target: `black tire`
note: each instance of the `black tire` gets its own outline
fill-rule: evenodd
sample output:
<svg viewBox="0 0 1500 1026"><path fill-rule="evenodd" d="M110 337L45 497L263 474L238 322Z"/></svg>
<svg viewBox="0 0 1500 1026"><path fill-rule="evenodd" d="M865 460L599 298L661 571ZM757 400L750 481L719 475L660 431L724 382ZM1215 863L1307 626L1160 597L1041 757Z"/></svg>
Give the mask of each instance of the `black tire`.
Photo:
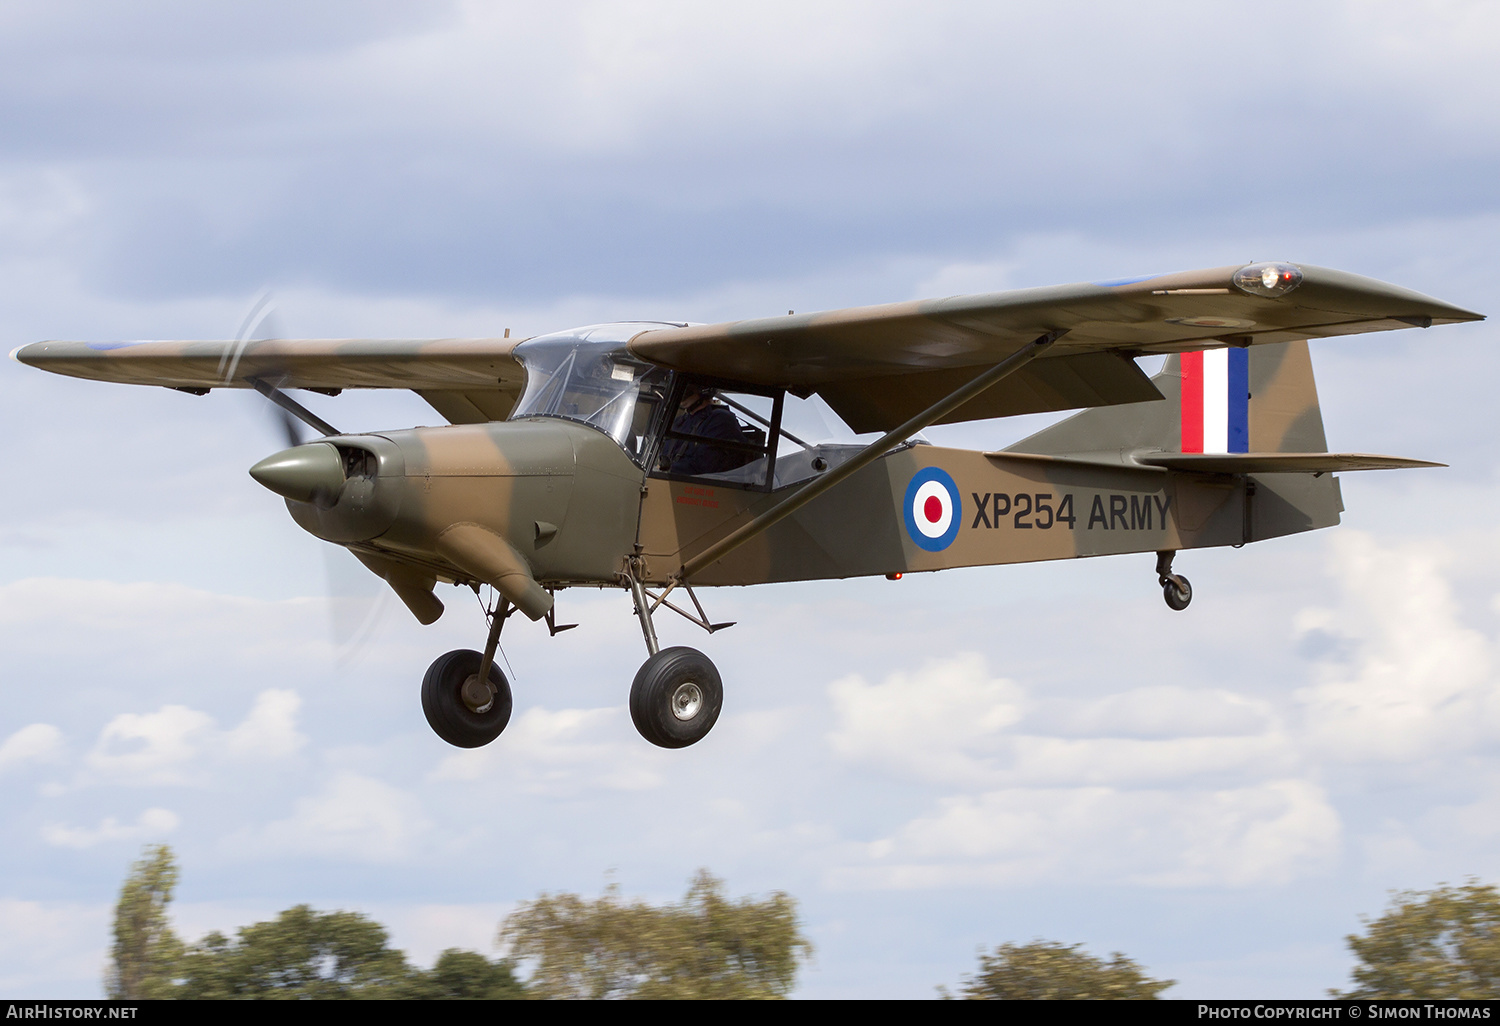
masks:
<svg viewBox="0 0 1500 1026"><path fill-rule="evenodd" d="M1172 609L1178 611L1186 610L1192 599L1192 588L1190 582L1184 577L1180 575L1171 575L1163 585L1163 595L1167 605Z"/></svg>
<svg viewBox="0 0 1500 1026"><path fill-rule="evenodd" d="M688 647L673 647L659 652L644 662L635 677L630 694L630 712L637 729L648 742L663 748L676 749L692 745L707 735L717 721L722 705L722 681L712 662L702 653Z"/></svg>
<svg viewBox="0 0 1500 1026"><path fill-rule="evenodd" d="M512 697L508 682L502 671L492 662L488 677L493 693L490 704L476 712L465 703L462 692L464 684L478 673L481 653L471 650L456 650L444 654L432 663L423 680L421 695L423 710L429 724L438 736L451 745L464 748L476 748L488 744L501 734L507 725L512 712Z"/></svg>

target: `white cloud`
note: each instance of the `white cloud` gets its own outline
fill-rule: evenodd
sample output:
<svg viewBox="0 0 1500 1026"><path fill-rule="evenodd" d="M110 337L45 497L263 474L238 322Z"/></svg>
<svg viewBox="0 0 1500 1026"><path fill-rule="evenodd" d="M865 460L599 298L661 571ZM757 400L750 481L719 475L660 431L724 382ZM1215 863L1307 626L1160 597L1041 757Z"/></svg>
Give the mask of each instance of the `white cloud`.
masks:
<svg viewBox="0 0 1500 1026"><path fill-rule="evenodd" d="M1217 688L1151 685L1083 701L1060 701L1049 703L1046 716L1054 732L1069 736L1164 739L1261 736L1276 725L1277 718L1269 703ZM1034 727L1039 717L1034 715L1027 721Z"/></svg>
<svg viewBox="0 0 1500 1026"><path fill-rule="evenodd" d="M1500 94L1500 80L1493 74L1494 40L1500 37L1500 10L1492 4L1466 0L1344 0L1343 26L1349 43L1338 66L1339 77L1347 78L1377 68L1386 82L1385 95L1393 101L1411 91L1423 97L1436 120L1446 128L1483 131L1493 125Z"/></svg>
<svg viewBox="0 0 1500 1026"><path fill-rule="evenodd" d="M225 842L230 850L243 857L258 854L308 854L376 863L400 861L413 855L432 826L414 794L376 779L342 770L329 779L317 794L298 799L291 817L269 823L264 829L240 831Z"/></svg>
<svg viewBox="0 0 1500 1026"><path fill-rule="evenodd" d="M56 761L61 754L62 738L60 731L50 724L36 723L22 728L9 736L0 746L0 771L28 762L41 762Z"/></svg>
<svg viewBox="0 0 1500 1026"><path fill-rule="evenodd" d="M175 583L152 581L122 582L51 577L35 577L0 584L0 628L10 652L49 656L90 644L95 637L108 636L113 644L110 654L115 661L149 655L153 665L201 674L209 648L202 639L237 634L252 639L275 639L239 646L240 662L255 666L293 656L322 663L333 653L324 629L323 600L301 598L271 601L220 593ZM65 681L64 664L50 657L47 681ZM162 542L185 529L176 523L163 532ZM118 531L122 525L106 519L98 522ZM152 444L149 435L142 438L142 444Z"/></svg>
<svg viewBox="0 0 1500 1026"><path fill-rule="evenodd" d="M989 677L982 657L971 652L950 660L930 663L915 673L895 672L880 684L870 684L857 674L831 683L828 693L839 723L828 739L834 752L845 759L876 764L888 770L928 781L967 783L990 778L994 772L993 762L1007 738L1005 731L1021 718L1024 695L1013 682Z"/></svg>
<svg viewBox="0 0 1500 1026"><path fill-rule="evenodd" d="M89 781L141 785L207 785L206 770L227 762L272 761L288 757L304 744L306 739L296 728L296 714L301 704L300 696L289 690L270 689L259 694L251 710L239 725L228 731L218 730L211 715L179 705L168 705L151 714L121 713L104 727L96 744L83 760Z"/></svg>
<svg viewBox="0 0 1500 1026"><path fill-rule="evenodd" d="M1189 737L1146 741L1126 738L1070 739L1027 735L1014 739L1014 768L999 778L1025 786L1165 786L1185 783L1205 775L1227 774L1261 780L1268 774L1288 772L1296 767L1296 754L1285 735L1266 734L1252 737Z"/></svg>
<svg viewBox="0 0 1500 1026"><path fill-rule="evenodd" d="M1156 4L1143 34L1141 16L1080 5L896 4L767 2L713 7L667 2L556 5L464 4L449 24L349 50L336 60L323 53L307 55L304 88L319 96L330 78L365 83L402 124L415 120L575 151L618 150L675 132L692 139L719 132L757 139L772 133L840 138L918 113L958 120L982 111L1014 121L1028 113L1076 118L1090 111L1087 101L1106 81L1151 99L1165 95L1183 75L1203 76L1212 69L1269 67L1288 95L1349 96L1352 83L1396 76L1389 100L1440 112L1464 127L1486 120L1484 99L1492 92L1485 41L1494 38L1496 17L1485 5L1436 0L1416 6L1389 0L1318 12L1272 3L1263 17L1193 5ZM1212 87L1195 95L1176 90L1177 110L1159 109L1155 132L1140 129L1123 146L1182 145L1173 135L1200 138L1185 114L1233 92L1233 86ZM1047 80L1043 55L1066 50L1072 72L1065 81ZM355 108L343 132L368 130L372 120ZM1302 31L1290 40L1282 29L1285 18L1297 18Z"/></svg>
<svg viewBox="0 0 1500 1026"><path fill-rule="evenodd" d="M1301 780L1277 780L1250 787L1219 790L1122 790L1114 788L1016 789L944 798L933 813L911 821L889 838L870 844L867 862L834 872L833 879L843 885L901 888L984 884L989 886L1042 882L1141 884L1149 886L1244 886L1281 882L1325 869L1339 852L1340 820L1320 788Z"/></svg>
<svg viewBox="0 0 1500 1026"><path fill-rule="evenodd" d="M65 902L45 902L4 897L0 899L0 989L9 994L24 994L30 997L102 996L101 981L106 959L105 943L112 908L108 905Z"/></svg>
<svg viewBox="0 0 1500 1026"><path fill-rule="evenodd" d="M1496 685L1491 641L1463 623L1444 570L1442 549L1428 541L1383 549L1367 534L1345 529L1331 539L1331 564L1344 590L1344 601L1337 611L1317 610L1298 619L1304 630L1318 629L1353 643L1358 654L1351 664L1325 663L1319 682L1296 692L1304 707L1308 744L1336 760L1402 763L1441 753L1453 754L1500 735L1500 692Z"/></svg>
<svg viewBox="0 0 1500 1026"><path fill-rule="evenodd" d="M114 817L105 817L96 828L76 828L57 823L49 823L42 826L41 835L46 842L53 845L78 849L89 848L104 842L149 840L159 838L176 830L181 823L177 813L161 808L150 808L141 813L133 824L122 824Z"/></svg>
<svg viewBox="0 0 1500 1026"><path fill-rule="evenodd" d="M94 748L85 758L85 765L99 778L113 783L180 784L189 782L192 775L190 764L204 751L214 720L205 713L177 705L168 705L152 714L121 713L104 727Z"/></svg>
<svg viewBox="0 0 1500 1026"><path fill-rule="evenodd" d="M476 749L456 751L446 756L430 776L434 782L503 779L509 788L523 793L561 795L601 787L612 790L636 791L660 787L666 779L665 762L671 756L645 744L622 722L629 716L622 707L588 709L560 709L531 708L514 718L503 735L503 742Z"/></svg>
<svg viewBox="0 0 1500 1026"><path fill-rule="evenodd" d="M843 3L808 5L773 0L752 6L711 8L672 2L630 4L598 3L554 6L465 4L458 20L436 31L366 48L343 63L339 74L365 78L406 117L423 117L435 123L583 152L629 147L669 128L771 130L809 121L847 128L868 119L872 106L905 106L920 87L912 49L937 48L943 35L930 9ZM816 107L804 103L810 91L821 97Z"/></svg>
<svg viewBox="0 0 1500 1026"><path fill-rule="evenodd" d="M262 759L278 759L291 755L306 742L306 738L296 728L296 715L301 705L301 698L293 691L272 689L259 694L250 712L238 726L225 733L223 740L226 752L238 757Z"/></svg>
<svg viewBox="0 0 1500 1026"><path fill-rule="evenodd" d="M1243 885L1278 882L1319 870L1339 851L1340 818L1319 785L1295 776L1303 765L1295 742L1268 703L1222 690L1153 685L1089 699L1037 700L1012 682L991 679L980 656L971 654L928 666L915 674L895 673L877 686L851 676L828 686L839 724L828 739L835 754L852 762L874 764L904 779L962 788L878 842L833 875L845 885L902 887L1069 879L1138 883L1156 886Z"/></svg>
<svg viewBox="0 0 1500 1026"><path fill-rule="evenodd" d="M828 686L838 723L828 739L836 757L878 767L909 783L938 784L928 808L868 845L832 875L841 885L904 887L1076 879L1173 887L1273 885L1326 870L1344 849L1345 807L1353 812L1373 780L1416 772L1444 782L1445 790L1416 819L1386 816L1355 834L1353 844L1371 872L1403 872L1440 856L1441 840L1478 852L1492 836L1500 787L1485 758L1500 730L1493 636L1468 625L1454 589L1463 579L1434 540L1386 546L1348 529L1328 538L1334 600L1283 614L1296 634L1313 642L1312 683L1268 684L1256 698L1220 687L1156 684L1086 697L1033 696L1016 684L991 680L979 656L963 657L874 685L849 677ZM1464 569L1477 579L1489 573L1489 550L1469 546Z"/></svg>
<svg viewBox="0 0 1500 1026"><path fill-rule="evenodd" d="M898 671L876 686L854 676L834 682L828 689L839 723L828 739L835 754L849 761L877 765L897 775L932 783L975 786L1158 786L1211 774L1236 773L1256 779L1287 771L1296 763L1295 750L1267 704L1217 689L1198 691L1175 686L1150 686L1094 699L1046 702L1028 697L1014 682L990 678L981 656L972 653L929 665L912 675Z"/></svg>
<svg viewBox="0 0 1500 1026"><path fill-rule="evenodd" d="M0 174L0 230L4 235L7 248L32 249L43 247L59 233L73 228L92 211L90 198L73 178L58 168Z"/></svg>
<svg viewBox="0 0 1500 1026"><path fill-rule="evenodd" d="M1367 829L1358 840L1359 852L1363 862L1364 875L1374 880L1410 879L1415 869L1430 861L1432 853L1411 823L1394 818L1390 818ZM1424 830L1430 837L1441 837L1441 832ZM1466 813L1475 811L1467 808Z"/></svg>
<svg viewBox="0 0 1500 1026"><path fill-rule="evenodd" d="M413 964L430 965L442 951L455 947L491 955L496 951L495 939L500 922L514 906L510 904L477 902L461 904L418 904L372 910L391 931L393 946L405 951Z"/></svg>
<svg viewBox="0 0 1500 1026"><path fill-rule="evenodd" d="M924 298L954 295L969 295L1001 291L1013 287L1012 277L1019 265L1018 261L1003 261L950 263L938 268L915 285L913 295Z"/></svg>

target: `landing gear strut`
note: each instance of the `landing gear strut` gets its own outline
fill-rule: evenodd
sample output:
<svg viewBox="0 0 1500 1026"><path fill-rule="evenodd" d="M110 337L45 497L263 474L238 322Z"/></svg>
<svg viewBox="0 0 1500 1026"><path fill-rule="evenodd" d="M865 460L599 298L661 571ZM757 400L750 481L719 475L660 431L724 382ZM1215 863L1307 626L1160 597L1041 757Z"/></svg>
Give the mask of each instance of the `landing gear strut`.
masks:
<svg viewBox="0 0 1500 1026"><path fill-rule="evenodd" d="M504 621L515 610L506 600L501 599L490 616L490 628L484 653L468 650L456 650L439 657L429 668L424 678L421 694L424 713L432 729L445 741L457 747L474 748L488 744L500 735L508 724L513 708L512 694L506 677L493 660Z"/></svg>
<svg viewBox="0 0 1500 1026"><path fill-rule="evenodd" d="M1175 551L1158 551L1156 571L1166 604L1172 609L1178 611L1186 610L1192 599L1192 586L1186 577L1171 572Z"/></svg>
<svg viewBox="0 0 1500 1026"><path fill-rule="evenodd" d="M655 595L643 585L636 565L620 576L632 595L649 656L637 673L631 688L629 706L634 726L647 741L662 748L683 748L702 740L714 726L722 709L723 691L720 674L705 654L686 646L660 649L652 619L655 610L664 605L712 633L733 624L710 622L691 587L684 582L672 584ZM445 741L457 747L478 748L495 740L507 726L513 707L509 682L494 660L504 622L517 609L501 596L493 609L485 608L490 627L484 651L457 650L444 654L429 667L422 686L422 707L431 728ZM696 614L667 600L667 595L680 586L689 597ZM545 620L553 635L577 625L557 625L550 611Z"/></svg>
<svg viewBox="0 0 1500 1026"><path fill-rule="evenodd" d="M665 601L665 593L653 599L634 572L626 575L650 656L637 672L631 689L629 705L632 719L638 731L646 740L659 747L675 749L692 745L707 735L716 722L722 707L723 689L719 673L705 654L688 647L659 648L651 616L656 607L665 604L712 632L731 624L710 624L693 595L693 601L699 615L695 617Z"/></svg>

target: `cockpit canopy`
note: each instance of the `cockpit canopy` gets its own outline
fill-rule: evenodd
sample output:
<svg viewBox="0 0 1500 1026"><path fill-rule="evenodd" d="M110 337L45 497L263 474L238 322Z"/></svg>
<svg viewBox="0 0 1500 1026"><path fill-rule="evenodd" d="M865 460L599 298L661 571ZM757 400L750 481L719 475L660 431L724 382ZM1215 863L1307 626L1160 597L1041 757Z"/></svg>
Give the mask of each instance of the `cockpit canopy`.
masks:
<svg viewBox="0 0 1500 1026"><path fill-rule="evenodd" d="M681 327L680 323L652 322L620 322L573 329L530 339L516 346L515 355L527 372L526 389L511 414L511 419L542 416L561 417L589 424L614 438L639 464L645 458L643 441L649 434L655 414L666 399L672 373L633 356L626 347L628 340L641 332L660 327Z"/></svg>
<svg viewBox="0 0 1500 1026"><path fill-rule="evenodd" d="M559 417L587 424L609 435L651 476L716 481L735 486L771 490L813 477L848 458L860 446L805 442L783 426L784 393L778 388L731 384L672 372L632 355L626 344L639 333L659 328L684 326L679 323L640 321L595 325L532 338L516 346L514 354L526 371L526 387L509 418ZM698 406L690 395L701 395L707 405Z"/></svg>

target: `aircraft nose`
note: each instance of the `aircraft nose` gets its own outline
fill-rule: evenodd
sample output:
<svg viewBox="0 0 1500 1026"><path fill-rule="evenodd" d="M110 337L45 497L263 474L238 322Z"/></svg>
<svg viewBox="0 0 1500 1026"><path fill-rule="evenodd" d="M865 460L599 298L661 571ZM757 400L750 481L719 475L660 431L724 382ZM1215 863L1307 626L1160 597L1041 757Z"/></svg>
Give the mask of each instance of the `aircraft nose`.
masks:
<svg viewBox="0 0 1500 1026"><path fill-rule="evenodd" d="M284 450L264 459L248 470L253 479L274 492L295 501L331 504L343 486L345 479L342 457L334 446L319 441Z"/></svg>

